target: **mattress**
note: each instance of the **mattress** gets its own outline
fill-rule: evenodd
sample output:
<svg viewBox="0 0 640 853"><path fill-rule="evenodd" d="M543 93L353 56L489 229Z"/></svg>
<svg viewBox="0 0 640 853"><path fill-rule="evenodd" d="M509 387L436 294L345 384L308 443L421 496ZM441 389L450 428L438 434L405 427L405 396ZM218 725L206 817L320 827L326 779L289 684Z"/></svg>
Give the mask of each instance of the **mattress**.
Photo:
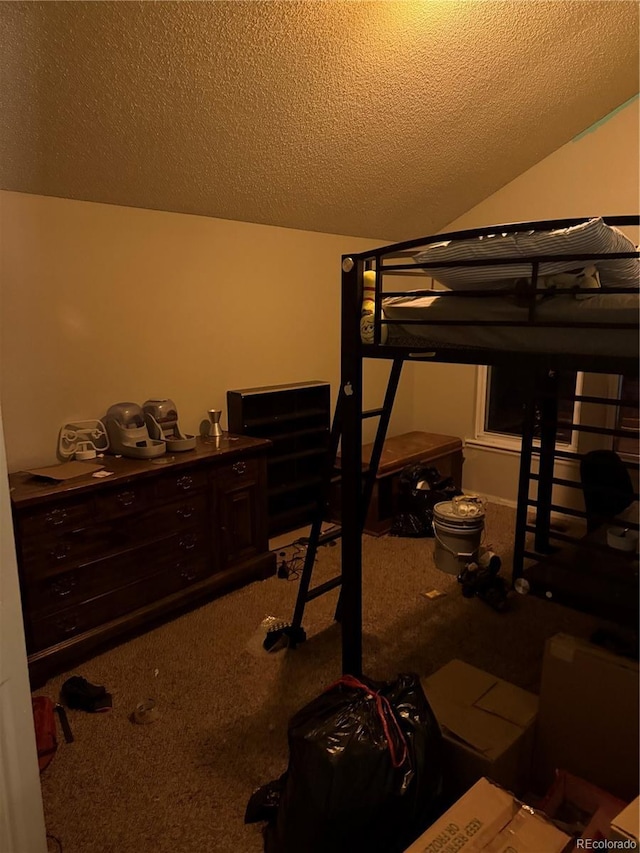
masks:
<svg viewBox="0 0 640 853"><path fill-rule="evenodd" d="M479 326L476 321L527 322L528 309L517 305L513 299L504 297L408 296L383 299L384 318L392 321L417 320L420 324L388 325L388 345L431 347L438 348L467 348L530 353L562 353L578 355L638 358L639 343L638 325L640 302L639 293L609 293L603 291L586 299L577 299L572 295L556 295L537 303L535 312L536 322L560 322L562 327L518 326ZM635 323L632 329L610 328L597 329L576 327L575 323L594 323L612 324ZM474 326L433 325L437 321L471 321Z"/></svg>

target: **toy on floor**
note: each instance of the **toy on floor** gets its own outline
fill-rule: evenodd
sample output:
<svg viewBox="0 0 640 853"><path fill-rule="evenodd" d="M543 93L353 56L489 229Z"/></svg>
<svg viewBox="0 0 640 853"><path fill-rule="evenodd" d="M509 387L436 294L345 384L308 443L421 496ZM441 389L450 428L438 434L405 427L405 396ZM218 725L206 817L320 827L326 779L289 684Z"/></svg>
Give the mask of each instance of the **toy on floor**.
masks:
<svg viewBox="0 0 640 853"><path fill-rule="evenodd" d="M500 557L487 548L481 547L478 554L477 561L467 563L458 575L458 581L462 586L462 593L464 597L470 598L476 596L500 613L506 606L508 591L507 583L503 577L499 576L501 565Z"/></svg>

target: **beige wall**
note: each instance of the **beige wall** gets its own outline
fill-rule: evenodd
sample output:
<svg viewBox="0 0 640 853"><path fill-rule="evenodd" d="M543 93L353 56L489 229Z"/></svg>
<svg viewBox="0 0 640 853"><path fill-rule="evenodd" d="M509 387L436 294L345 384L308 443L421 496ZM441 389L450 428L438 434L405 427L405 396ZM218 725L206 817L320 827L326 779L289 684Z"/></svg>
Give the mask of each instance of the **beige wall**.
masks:
<svg viewBox="0 0 640 853"><path fill-rule="evenodd" d="M0 195L2 311L2 400L9 471L55 461L58 431L67 420L100 418L111 404L121 401L143 402L153 396L169 396L177 403L182 431L194 432L210 407L226 409L226 389L317 379L331 381L334 399L338 387L340 364L340 257L343 252L361 251L376 245L374 241L186 215L6 192ZM388 363L369 365L366 376L367 405L379 405L386 382ZM412 405L410 380L402 382L392 430L399 433L410 428Z"/></svg>
<svg viewBox="0 0 640 853"><path fill-rule="evenodd" d="M577 216L638 214L640 210L640 188L639 102L637 97L605 120L561 148L443 229L447 231L502 223ZM474 437L476 368L471 366L411 365L414 388L414 414L416 426L434 431L455 434L467 439ZM467 490L477 491L511 501L517 497L518 455L468 446L465 451L464 485ZM626 229L626 233L638 243L638 229Z"/></svg>
<svg viewBox="0 0 640 853"><path fill-rule="evenodd" d="M182 429L193 433L209 407L226 408L226 389L318 378L332 382L334 400L339 380L340 334L340 254L376 246L375 241L177 214L7 192L0 193L0 272L2 292L2 399L9 470L55 461L58 431L66 420L99 418L113 402L167 395L177 402ZM604 213L638 213L638 103L637 99L595 129L563 147L450 225L454 228L538 218ZM472 366L406 365L389 434L416 428L473 438L474 432L476 370ZM465 488L514 500L518 460L512 455L466 448ZM365 388L368 406L381 402L389 364L367 364Z"/></svg>

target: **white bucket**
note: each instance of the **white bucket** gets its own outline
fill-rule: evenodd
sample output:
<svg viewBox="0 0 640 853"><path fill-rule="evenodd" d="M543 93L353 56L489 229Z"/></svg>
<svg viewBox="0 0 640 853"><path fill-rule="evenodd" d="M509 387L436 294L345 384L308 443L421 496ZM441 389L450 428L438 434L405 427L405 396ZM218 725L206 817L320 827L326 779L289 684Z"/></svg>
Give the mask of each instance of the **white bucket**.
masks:
<svg viewBox="0 0 640 853"><path fill-rule="evenodd" d="M478 507L475 516L460 516L452 500L435 504L433 511L433 526L435 538L434 560L437 568L442 571L451 574L458 575L466 564L476 559L481 544L484 527L484 510Z"/></svg>

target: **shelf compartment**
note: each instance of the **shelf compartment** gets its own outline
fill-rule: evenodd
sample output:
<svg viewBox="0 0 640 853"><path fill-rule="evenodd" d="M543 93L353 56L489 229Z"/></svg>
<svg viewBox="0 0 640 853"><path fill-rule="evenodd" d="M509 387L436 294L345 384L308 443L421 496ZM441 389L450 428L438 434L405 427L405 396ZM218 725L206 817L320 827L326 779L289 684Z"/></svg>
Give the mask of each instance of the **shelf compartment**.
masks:
<svg viewBox="0 0 640 853"><path fill-rule="evenodd" d="M300 526L311 521L316 504L315 493L321 485L330 433L330 383L315 381L232 391L227 392L229 432L269 439L273 444L267 456L268 509L269 531L270 536L289 529L286 525Z"/></svg>
<svg viewBox="0 0 640 853"><path fill-rule="evenodd" d="M247 433L250 434L251 430L265 426L271 426L275 424L292 423L303 419L323 417L326 413L322 408L310 408L297 411L283 413L260 417L246 419L243 425Z"/></svg>
<svg viewBox="0 0 640 853"><path fill-rule="evenodd" d="M296 482L289 482L281 484L277 486L268 488L268 497L270 498L286 494L292 492L298 492L318 486L322 483L322 476L318 476L316 477L310 477L305 480L300 480Z"/></svg>
<svg viewBox="0 0 640 853"><path fill-rule="evenodd" d="M319 448L315 448L299 451L294 451L289 453L276 455L271 455L269 460L271 465L273 466L287 462L312 458L319 456L324 457L326 453L326 448L323 447Z"/></svg>

